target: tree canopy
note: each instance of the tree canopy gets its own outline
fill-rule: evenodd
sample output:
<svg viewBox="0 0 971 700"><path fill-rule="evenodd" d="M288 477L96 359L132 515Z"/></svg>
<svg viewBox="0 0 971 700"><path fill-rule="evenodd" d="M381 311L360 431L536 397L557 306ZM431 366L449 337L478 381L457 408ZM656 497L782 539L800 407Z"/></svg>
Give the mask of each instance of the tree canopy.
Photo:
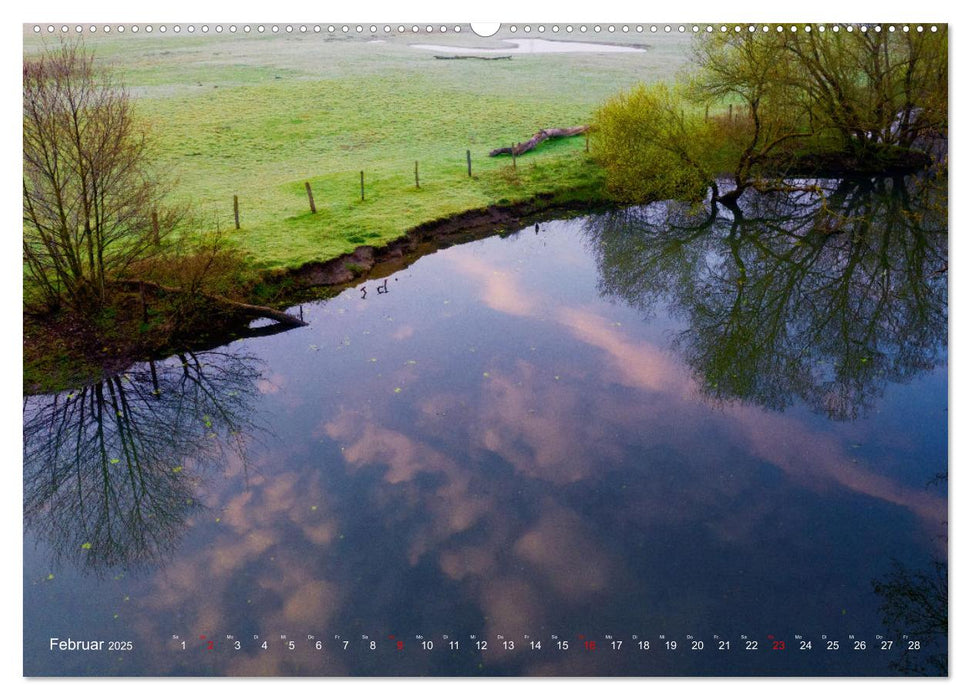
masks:
<svg viewBox="0 0 971 700"><path fill-rule="evenodd" d="M694 70L674 86L638 86L608 101L596 115L595 155L607 171L607 187L622 201L672 198L700 199L708 188L714 198L732 205L745 189L779 189L780 179L802 156L838 152L846 156L842 163L889 162L887 154L899 157L901 149L929 149L931 141L947 137L947 32L898 28L895 32L847 25L838 30L763 31L753 28L702 35L694 49ZM734 183L728 191L718 192L715 175L729 175Z"/></svg>

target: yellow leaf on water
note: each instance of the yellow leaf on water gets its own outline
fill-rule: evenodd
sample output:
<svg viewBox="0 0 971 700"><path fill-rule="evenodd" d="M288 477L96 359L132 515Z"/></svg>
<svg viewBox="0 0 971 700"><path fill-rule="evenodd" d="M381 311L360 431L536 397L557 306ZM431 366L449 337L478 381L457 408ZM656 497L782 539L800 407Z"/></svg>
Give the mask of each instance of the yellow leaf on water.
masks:
<svg viewBox="0 0 971 700"><path fill-rule="evenodd" d="M92 544L89 542L87 542L81 545L82 550L83 549L85 549L87 550L92 548Z"/></svg>

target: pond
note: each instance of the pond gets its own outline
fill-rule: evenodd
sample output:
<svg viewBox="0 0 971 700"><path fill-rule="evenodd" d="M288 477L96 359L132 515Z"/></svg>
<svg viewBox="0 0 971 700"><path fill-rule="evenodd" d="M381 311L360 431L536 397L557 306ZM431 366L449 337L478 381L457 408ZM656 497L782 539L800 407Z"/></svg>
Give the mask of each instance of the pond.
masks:
<svg viewBox="0 0 971 700"><path fill-rule="evenodd" d="M945 191L921 180L823 184L823 191L743 199L738 209L710 211L669 202L547 223L438 251L397 272L300 309L310 326L132 367L126 374L59 394L24 398L24 656L26 675L883 675L944 672L947 659L947 244ZM70 649L81 642L104 641L100 650Z"/></svg>
<svg viewBox="0 0 971 700"><path fill-rule="evenodd" d="M471 47L425 44L411 44L412 48L463 55L500 54L504 55L523 54L572 53L638 53L647 50L640 47L606 43L596 43L558 40L534 39L502 39L501 41L510 45L508 48L479 48Z"/></svg>

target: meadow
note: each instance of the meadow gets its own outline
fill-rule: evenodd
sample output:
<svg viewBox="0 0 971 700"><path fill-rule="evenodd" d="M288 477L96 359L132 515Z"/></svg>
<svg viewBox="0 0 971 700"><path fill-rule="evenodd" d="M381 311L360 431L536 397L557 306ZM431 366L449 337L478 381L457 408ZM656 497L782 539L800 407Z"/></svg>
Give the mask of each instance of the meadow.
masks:
<svg viewBox="0 0 971 700"><path fill-rule="evenodd" d="M489 150L526 140L539 129L588 124L597 108L612 95L635 84L673 80L690 58L690 37L680 34L617 32L527 35L557 41L598 41L642 48L644 52L511 54L510 60L438 60L432 51L412 47L418 43L494 49L510 46L501 40L528 38L505 31L488 39L476 37L464 26L464 33L395 33L343 32L270 33L265 33L151 34L85 33L85 45L129 90L155 141L157 167L173 181L172 200L191 205L197 227L226 231L258 270L278 270L332 258L363 244L381 245L418 225L472 209L527 201L541 194L554 194L553 201L597 199L603 175L586 150L584 136L553 141L517 158L515 170L509 157L488 158ZM25 29L25 54L54 43ZM233 196L238 196L241 229L234 230ZM304 183L311 183L317 211L311 214ZM473 177L467 175L466 150L471 152ZM420 187L415 186L414 162L418 161ZM360 173L364 170L365 196L361 201Z"/></svg>

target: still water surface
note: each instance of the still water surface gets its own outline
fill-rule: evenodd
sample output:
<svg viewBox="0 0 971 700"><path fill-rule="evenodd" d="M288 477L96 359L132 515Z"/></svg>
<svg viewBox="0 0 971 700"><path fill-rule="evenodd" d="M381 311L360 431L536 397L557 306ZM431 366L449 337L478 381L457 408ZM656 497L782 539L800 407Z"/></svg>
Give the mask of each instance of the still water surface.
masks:
<svg viewBox="0 0 971 700"><path fill-rule="evenodd" d="M828 193L828 211L811 195L749 201L738 211L693 211L671 203L563 221L437 251L406 269L302 308L308 327L134 367L123 376L61 394L25 399L25 671L26 675L309 674L644 674L860 674L941 673L946 630L947 318L947 235L935 196L919 184L894 191L889 181L876 190L846 186ZM50 639L132 640L134 648L108 652L50 651ZM921 653L902 654L903 633L922 639ZM875 651L878 633L897 641L891 652ZM825 654L822 634L842 641L843 649ZM916 607L902 602L915 590L929 601ZM871 646L853 655L850 634ZM800 655L796 634L817 646ZM746 655L743 634L762 646ZM773 654L771 636L789 645ZM688 634L705 646L692 653Z"/></svg>

